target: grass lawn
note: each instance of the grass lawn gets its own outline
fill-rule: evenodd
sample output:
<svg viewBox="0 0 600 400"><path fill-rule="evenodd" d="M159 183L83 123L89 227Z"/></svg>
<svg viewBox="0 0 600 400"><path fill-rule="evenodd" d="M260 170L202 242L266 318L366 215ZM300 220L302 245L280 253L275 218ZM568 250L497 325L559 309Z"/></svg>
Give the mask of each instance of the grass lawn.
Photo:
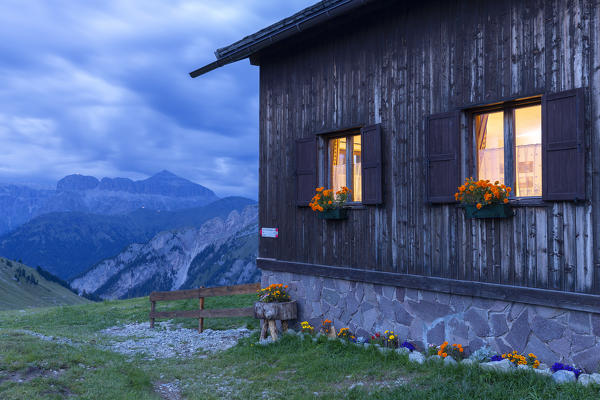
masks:
<svg viewBox="0 0 600 400"><path fill-rule="evenodd" d="M148 320L149 303L147 298L82 305L0 313L0 399L61 399L65 397L87 399L161 399L154 387L159 383L176 383L183 399L277 399L281 398L300 399L314 398L339 399L600 399L600 387L588 388L573 384L557 386L548 378L525 372L506 374L487 372L475 367L446 367L431 363L420 365L409 363L407 357L395 354L383 355L374 349L365 350L323 339L316 343L293 336L285 336L278 343L267 346L256 345L257 335L243 341L236 347L207 357L182 360L170 359L147 361L102 350L97 346L106 340L98 331L111 326ZM206 308L247 306L253 303L254 295L206 299ZM205 328L224 329L247 324L256 329L257 323L252 319L205 319ZM71 339L77 346L62 345L45 341L18 331L23 329ZM160 309L196 308L197 301L158 303ZM196 328L196 320L180 320L187 327Z"/></svg>

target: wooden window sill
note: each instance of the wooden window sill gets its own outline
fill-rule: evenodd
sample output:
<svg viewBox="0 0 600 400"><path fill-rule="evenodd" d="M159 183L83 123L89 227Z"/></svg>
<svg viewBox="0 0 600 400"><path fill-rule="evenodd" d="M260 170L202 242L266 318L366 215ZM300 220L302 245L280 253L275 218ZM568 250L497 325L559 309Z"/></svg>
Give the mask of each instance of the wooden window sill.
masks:
<svg viewBox="0 0 600 400"><path fill-rule="evenodd" d="M360 210L367 209L367 207L361 203L354 203L352 204L347 204L343 207L345 208L353 210Z"/></svg>
<svg viewBox="0 0 600 400"><path fill-rule="evenodd" d="M545 201L540 197L531 197L529 198L509 198L509 205L516 207L550 207L553 203Z"/></svg>
<svg viewBox="0 0 600 400"><path fill-rule="evenodd" d="M545 201L540 198L527 198L509 199L509 205L513 207L551 207L554 202L550 201ZM464 205L459 203L455 203L456 207L462 208Z"/></svg>

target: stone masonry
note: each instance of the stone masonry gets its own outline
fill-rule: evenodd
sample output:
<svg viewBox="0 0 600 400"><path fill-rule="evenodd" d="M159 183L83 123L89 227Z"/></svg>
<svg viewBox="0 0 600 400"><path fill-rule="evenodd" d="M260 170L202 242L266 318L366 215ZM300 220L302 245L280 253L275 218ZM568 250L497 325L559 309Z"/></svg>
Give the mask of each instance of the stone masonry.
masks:
<svg viewBox="0 0 600 400"><path fill-rule="evenodd" d="M467 351L473 351L487 344L500 353L516 350L525 353L534 352L541 361L550 365L556 361L573 364L590 372L598 372L600 362L600 314L582 312L511 302L456 295L305 275L262 270L262 286L280 282L289 285L291 297L298 302L298 323L305 320L318 327L325 318L332 320L336 329L348 327L358 336L370 337L373 333L390 329L398 333L401 340L410 340L423 350L428 344L441 344L444 340L468 346Z"/></svg>

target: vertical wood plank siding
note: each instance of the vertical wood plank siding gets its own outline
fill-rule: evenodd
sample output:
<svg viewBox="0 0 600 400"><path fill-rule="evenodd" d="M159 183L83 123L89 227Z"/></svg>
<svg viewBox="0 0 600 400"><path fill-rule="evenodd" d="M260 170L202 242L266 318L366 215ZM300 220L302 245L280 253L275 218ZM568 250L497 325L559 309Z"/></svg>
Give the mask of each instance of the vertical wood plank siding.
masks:
<svg viewBox="0 0 600 400"><path fill-rule="evenodd" d="M306 41L273 55L261 56L260 79L260 226L279 227L279 239L260 238L259 257L340 266L588 293L600 293L600 248L598 244L600 170L600 4L596 1L517 0L513 1L429 1L405 7L400 5L320 35L318 40ZM453 204L431 205L426 203L425 131L428 115L452 111L470 104L485 104L506 98L558 92L585 86L586 202L549 202L543 207L517 207L514 218L503 220L466 220L462 209ZM296 185L294 158L296 140L323 130L382 123L383 205L351 210L348 221L320 221L309 208L295 206ZM463 132L462 149L468 153L474 146L468 131L469 121L462 117ZM461 175L472 175L471 162L462 158ZM326 183L320 170L320 184Z"/></svg>

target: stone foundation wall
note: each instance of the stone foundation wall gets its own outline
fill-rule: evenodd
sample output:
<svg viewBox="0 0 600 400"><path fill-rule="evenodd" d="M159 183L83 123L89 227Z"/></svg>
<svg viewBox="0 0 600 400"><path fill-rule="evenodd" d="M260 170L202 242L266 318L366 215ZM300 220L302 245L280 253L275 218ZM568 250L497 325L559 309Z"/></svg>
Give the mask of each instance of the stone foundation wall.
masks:
<svg viewBox="0 0 600 400"><path fill-rule="evenodd" d="M576 365L590 372L598 372L600 360L600 314L582 312L472 297L320 277L262 270L262 286L274 283L289 284L291 297L299 303L298 323L305 320L318 327L325 318L332 320L336 329L348 327L359 336L369 337L375 332L382 332L387 329L395 330L401 339L408 339L422 348L430 344L439 344L446 340L452 343L461 343L472 352L485 344L489 345L500 353L516 350L525 353L533 352L544 363L563 362Z"/></svg>

